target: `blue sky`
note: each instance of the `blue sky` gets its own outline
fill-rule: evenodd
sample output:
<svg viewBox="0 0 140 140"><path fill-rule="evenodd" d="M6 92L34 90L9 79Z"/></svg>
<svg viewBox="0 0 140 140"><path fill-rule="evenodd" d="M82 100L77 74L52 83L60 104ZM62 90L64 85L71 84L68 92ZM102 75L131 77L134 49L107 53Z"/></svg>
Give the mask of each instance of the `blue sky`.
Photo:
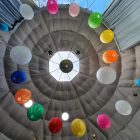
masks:
<svg viewBox="0 0 140 140"><path fill-rule="evenodd" d="M57 0L58 4L69 4L73 2L78 3L81 7L86 8L87 8L92 11L94 12L98 12L102 14L104 13L109 6L113 0ZM42 7L46 5L46 1L48 0L33 0L36 1L37 5L40 4L40 7Z"/></svg>

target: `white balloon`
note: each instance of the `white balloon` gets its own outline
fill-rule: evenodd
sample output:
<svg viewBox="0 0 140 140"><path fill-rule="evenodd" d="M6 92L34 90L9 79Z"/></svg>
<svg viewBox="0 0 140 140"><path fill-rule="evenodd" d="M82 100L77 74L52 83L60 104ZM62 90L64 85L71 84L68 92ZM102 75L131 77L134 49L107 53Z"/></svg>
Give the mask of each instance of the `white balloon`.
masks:
<svg viewBox="0 0 140 140"><path fill-rule="evenodd" d="M34 17L34 12L32 8L30 8L32 7L27 4L22 4L19 9L21 14L25 19L30 20Z"/></svg>
<svg viewBox="0 0 140 140"><path fill-rule="evenodd" d="M10 56L13 62L20 65L24 65L30 62L32 58L32 55L30 51L27 47L21 46L16 46L12 48L10 52Z"/></svg>
<svg viewBox="0 0 140 140"><path fill-rule="evenodd" d="M109 67L105 66L103 67L102 67L97 71L96 76L99 82L103 84L112 84L116 79L116 71L113 69Z"/></svg>
<svg viewBox="0 0 140 140"><path fill-rule="evenodd" d="M120 100L115 103L115 107L118 113L122 115L130 115L132 112L132 107L131 106L127 101L123 100Z"/></svg>

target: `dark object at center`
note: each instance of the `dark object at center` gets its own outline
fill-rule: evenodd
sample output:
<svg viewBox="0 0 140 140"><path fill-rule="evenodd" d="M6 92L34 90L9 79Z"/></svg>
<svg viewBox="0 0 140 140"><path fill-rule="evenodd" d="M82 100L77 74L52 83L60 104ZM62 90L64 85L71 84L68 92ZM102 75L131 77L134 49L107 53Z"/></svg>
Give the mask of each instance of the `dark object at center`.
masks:
<svg viewBox="0 0 140 140"><path fill-rule="evenodd" d="M71 72L73 68L73 64L70 60L66 59L62 61L61 60L60 67L61 71L65 73L67 73Z"/></svg>

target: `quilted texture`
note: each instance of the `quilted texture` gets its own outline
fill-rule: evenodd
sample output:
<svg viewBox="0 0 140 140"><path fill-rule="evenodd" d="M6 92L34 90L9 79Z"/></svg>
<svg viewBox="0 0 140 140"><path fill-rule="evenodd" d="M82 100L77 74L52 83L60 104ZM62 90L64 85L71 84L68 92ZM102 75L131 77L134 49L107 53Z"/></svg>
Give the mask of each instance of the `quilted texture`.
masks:
<svg viewBox="0 0 140 140"><path fill-rule="evenodd" d="M86 10L82 10L77 18L71 18L66 7L59 9L59 13L55 15L51 16L44 10L39 11L31 21L24 21L12 35L7 43L1 40L0 45L0 70L0 92L1 90L0 99L0 131L8 137L14 140L32 140L35 135L40 140L75 140L79 139L73 136L70 130L70 122L76 118L81 118L86 122L87 128L87 134L80 140L92 140L92 135L94 132L97 136L96 140L139 140L140 136L139 132L140 126L137 122L140 121L139 117L140 113L139 109L140 105L140 94L138 97L134 97L132 93L140 91L138 88L131 88L133 84L134 78L140 76L140 54L139 56L140 49L139 45L120 54L119 60L109 66L115 69L117 73L117 79L113 84L105 86L99 83L96 78L96 71L102 66L108 65L103 62L101 58L102 55L105 50L114 49L118 51L117 46L115 42L105 45L100 42L99 37L100 33L106 28L102 25L102 26L94 30L88 27L87 22L89 14ZM82 53L78 56L80 60L80 72L71 82L58 82L50 75L48 67L49 67L49 60L52 56L47 55L47 49L51 49L54 53L58 51L70 51L74 53L78 49ZM34 101L43 105L45 110L44 120L40 120L35 122L32 122L27 119L25 108L16 104L13 97L16 91L21 88L27 88L32 91ZM14 64L10 58L10 51L14 46L19 44L26 45L32 52L33 57L31 61L28 65L21 66ZM51 118L56 116L61 117L61 113L65 111L69 112L70 118L68 122L63 122L63 129L59 134L53 135L48 131L48 122ZM128 100L134 110L130 116L122 116L116 112L114 105L117 100L121 99ZM25 70L28 75L28 81L24 84L18 85L13 84L10 79L10 74L16 70ZM101 113L104 113L110 116L112 125L108 131L104 131L98 128L96 121L97 115Z"/></svg>

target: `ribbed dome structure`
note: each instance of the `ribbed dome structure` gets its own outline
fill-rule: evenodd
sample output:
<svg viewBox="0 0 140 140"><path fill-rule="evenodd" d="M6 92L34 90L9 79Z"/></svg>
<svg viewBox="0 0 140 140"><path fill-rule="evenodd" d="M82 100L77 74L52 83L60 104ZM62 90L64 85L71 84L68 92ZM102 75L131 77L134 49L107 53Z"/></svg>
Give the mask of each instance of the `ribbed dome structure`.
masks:
<svg viewBox="0 0 140 140"><path fill-rule="evenodd" d="M136 75L140 77L139 62L139 56L140 46L130 49L120 54L119 60L115 63L109 65L104 63L102 60L102 55L105 50L113 49L119 51L115 42L108 44L102 44L99 37L101 32L107 28L104 25L94 30L88 27L87 23L89 15L88 11L81 9L80 15L74 19L69 15L67 7L60 7L58 14L51 16L43 9L37 13L31 21L24 21L10 38L8 44L4 42L0 42L3 47L1 50L6 55L2 55L0 71L1 76L0 85L1 90L0 99L0 131L8 137L14 140L33 140L34 135L40 140L76 140L80 139L73 136L70 130L70 124L73 119L80 118L84 120L87 126L87 134L80 140L93 140L92 135L96 134L96 140L139 140L140 136L139 132L140 126L138 122L140 113L139 109L140 105L140 96L136 97L132 96L134 92L138 91L137 87L132 89L133 81ZM80 62L80 71L72 81L64 82L58 82L49 72L49 61L54 54L59 51L70 51L78 57ZM41 120L34 122L29 121L26 114L26 109L15 103L13 96L19 88L26 88L31 90L34 102L42 104L45 109L45 115ZM14 64L10 58L10 50L15 46L21 44L27 46L31 51L33 56L31 62L27 65L21 66ZM99 68L106 65L114 68L117 73L117 79L112 85L104 85L98 82L96 78L96 73ZM55 135L51 134L48 129L48 122L53 116L61 117L63 112L68 112L70 116L69 120L67 122L63 122L63 127L61 132ZM125 100L132 104L133 111L130 116L120 116L115 109L115 102L120 99ZM16 85L11 82L10 77L11 73L17 69L26 71L28 75L28 79L27 82L21 85ZM111 120L111 128L107 131L99 129L96 122L97 115L101 113L104 113L110 116ZM51 50L53 51L53 55L48 55L46 51ZM76 55L76 50L80 50L80 54Z"/></svg>

